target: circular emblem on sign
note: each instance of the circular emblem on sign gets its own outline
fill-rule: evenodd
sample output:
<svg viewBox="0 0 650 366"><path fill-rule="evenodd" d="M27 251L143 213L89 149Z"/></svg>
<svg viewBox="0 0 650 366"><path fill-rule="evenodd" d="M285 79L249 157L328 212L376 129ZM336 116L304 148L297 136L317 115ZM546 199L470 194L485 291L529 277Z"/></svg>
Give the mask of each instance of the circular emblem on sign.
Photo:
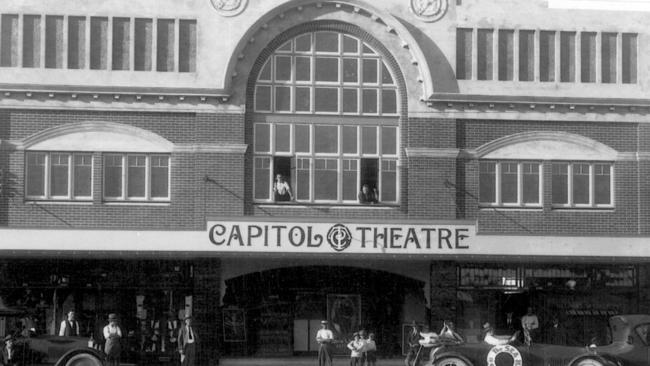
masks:
<svg viewBox="0 0 650 366"><path fill-rule="evenodd" d="M505 353L512 357L513 361L512 366L522 366L523 364L522 356L516 348L510 345L497 345L492 348L488 353L487 358L487 366L496 366L496 358L498 354Z"/></svg>
<svg viewBox="0 0 650 366"><path fill-rule="evenodd" d="M210 0L211 4L217 11L220 15L225 16L234 16L239 14L247 7L248 0Z"/></svg>
<svg viewBox="0 0 650 366"><path fill-rule="evenodd" d="M413 13L418 18L423 21L430 22L436 21L442 17L445 13L447 9L448 5L448 0L410 0L410 8Z"/></svg>
<svg viewBox="0 0 650 366"><path fill-rule="evenodd" d="M352 236L348 228L341 224L336 224L330 228L327 234L327 240L334 250L341 252L350 246L352 240Z"/></svg>

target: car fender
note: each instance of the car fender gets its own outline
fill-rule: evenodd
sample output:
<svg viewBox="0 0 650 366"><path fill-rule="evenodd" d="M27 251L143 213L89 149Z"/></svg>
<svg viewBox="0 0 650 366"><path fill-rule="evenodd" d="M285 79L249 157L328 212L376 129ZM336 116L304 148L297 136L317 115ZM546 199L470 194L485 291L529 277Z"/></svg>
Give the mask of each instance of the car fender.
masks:
<svg viewBox="0 0 650 366"><path fill-rule="evenodd" d="M468 359L468 358L461 354L457 352L451 351L444 351L436 355L433 361L432 359L430 364L433 365L439 360L448 357L454 357L459 358L466 362L469 365L474 365L474 363Z"/></svg>
<svg viewBox="0 0 650 366"><path fill-rule="evenodd" d="M57 361L54 366L65 366L66 361L71 357L78 354L88 354L92 355L96 357L102 362L106 359L106 354L93 348L77 348L67 352L62 356Z"/></svg>
<svg viewBox="0 0 650 366"><path fill-rule="evenodd" d="M615 357L610 355L590 353L583 353L571 359L571 360L568 364L569 366L573 366L579 361L586 358L590 358L595 359L601 362L606 366L621 366L622 364Z"/></svg>

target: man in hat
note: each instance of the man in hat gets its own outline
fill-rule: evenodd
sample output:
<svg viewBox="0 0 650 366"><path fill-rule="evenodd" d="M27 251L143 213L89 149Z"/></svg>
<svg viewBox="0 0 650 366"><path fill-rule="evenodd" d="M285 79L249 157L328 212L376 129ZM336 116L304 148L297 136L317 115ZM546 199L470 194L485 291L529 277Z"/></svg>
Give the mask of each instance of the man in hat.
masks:
<svg viewBox="0 0 650 366"><path fill-rule="evenodd" d="M4 339L4 344L1 355L0 363L5 366L13 365L17 364L15 357L14 348L14 339L12 335L7 335Z"/></svg>
<svg viewBox="0 0 650 366"><path fill-rule="evenodd" d="M192 325L192 317L188 314L184 319L184 325L179 329L178 336L178 346L179 352L181 356L181 366L194 366L196 361L196 346L198 342L198 338L196 333Z"/></svg>
<svg viewBox="0 0 650 366"><path fill-rule="evenodd" d="M107 356L106 358L107 362L107 366L119 366L120 362L121 346L122 331L117 323L117 314L111 313L108 317L109 324L103 328L103 335L106 341L105 346L105 352Z"/></svg>
<svg viewBox="0 0 650 366"><path fill-rule="evenodd" d="M61 324L59 332L59 336L80 336L79 324L76 319L76 315L74 311L69 311L67 315L67 319L63 320Z"/></svg>
<svg viewBox="0 0 650 366"><path fill-rule="evenodd" d="M418 326L416 322L412 321L411 325L411 329L407 337L407 354L405 360L404 359L405 366L417 366L418 362L420 346L419 339L420 341L420 331Z"/></svg>
<svg viewBox="0 0 650 366"><path fill-rule="evenodd" d="M332 366L332 361L330 349L330 345L333 340L333 334L331 330L327 329L328 323L325 319L321 323L321 329L317 331L316 339L320 346L319 347L318 360L319 366Z"/></svg>

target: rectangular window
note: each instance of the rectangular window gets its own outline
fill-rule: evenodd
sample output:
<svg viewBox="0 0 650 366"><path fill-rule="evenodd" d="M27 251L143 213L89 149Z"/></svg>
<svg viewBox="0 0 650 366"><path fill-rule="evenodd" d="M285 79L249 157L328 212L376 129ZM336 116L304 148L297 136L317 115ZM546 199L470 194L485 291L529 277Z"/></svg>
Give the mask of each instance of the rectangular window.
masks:
<svg viewBox="0 0 650 366"><path fill-rule="evenodd" d="M553 31L541 31L540 34L539 60L540 76L540 81L544 82L555 81L555 37L556 33Z"/></svg>
<svg viewBox="0 0 650 366"><path fill-rule="evenodd" d="M156 70L165 72L174 71L174 60L175 56L174 52L175 46L175 19L157 19L157 55Z"/></svg>
<svg viewBox="0 0 650 366"><path fill-rule="evenodd" d="M460 80L470 80L472 77L472 37L473 31L472 29L458 28L456 37L456 77Z"/></svg>
<svg viewBox="0 0 650 366"><path fill-rule="evenodd" d="M343 164L342 181L343 201L354 201L357 199L358 173L358 160L354 159L344 159Z"/></svg>
<svg viewBox="0 0 650 366"><path fill-rule="evenodd" d="M482 205L499 206L528 207L526 206L538 207L542 204L541 197L541 164L536 162L494 162L487 161L479 163L479 200Z"/></svg>
<svg viewBox="0 0 650 366"><path fill-rule="evenodd" d="M26 197L30 199L82 200L88 200L92 198L92 154L53 153L43 152L28 152L26 156Z"/></svg>
<svg viewBox="0 0 650 366"><path fill-rule="evenodd" d="M393 160L383 159L381 168L380 195L379 200L383 202L397 202L397 161Z"/></svg>
<svg viewBox="0 0 650 366"><path fill-rule="evenodd" d="M152 19L140 18L136 18L134 24L134 68L135 71L152 71L152 56L153 24Z"/></svg>
<svg viewBox="0 0 650 366"><path fill-rule="evenodd" d="M23 67L34 68L40 67L41 49L41 17L38 15L24 15L23 18Z"/></svg>
<svg viewBox="0 0 650 366"><path fill-rule="evenodd" d="M500 163L501 170L501 174L500 176L501 180L500 184L501 198L501 202L505 204L516 204L518 201L518 163Z"/></svg>
<svg viewBox="0 0 650 366"><path fill-rule="evenodd" d="M322 88L318 87L314 88L315 94L314 98L315 100L315 112L332 112L330 113L338 112L338 88Z"/></svg>
<svg viewBox="0 0 650 366"><path fill-rule="evenodd" d="M596 82L596 57L597 59L596 50L596 33L590 32L581 32L581 82Z"/></svg>
<svg viewBox="0 0 650 366"><path fill-rule="evenodd" d="M270 157L256 157L254 160L255 185L254 190L254 195L255 199L264 200L268 200L270 196L270 184L271 178Z"/></svg>
<svg viewBox="0 0 650 366"><path fill-rule="evenodd" d="M531 30L519 30L519 81L534 81L534 66L535 44L535 32Z"/></svg>
<svg viewBox="0 0 650 366"><path fill-rule="evenodd" d="M541 202L540 193L540 165L537 163L522 163L522 196L523 204L538 204Z"/></svg>
<svg viewBox="0 0 650 366"><path fill-rule="evenodd" d="M64 16L45 16L45 68L63 68L64 40Z"/></svg>
<svg viewBox="0 0 650 366"><path fill-rule="evenodd" d="M479 188L479 199L481 203L488 203L492 204L496 203L496 163L492 162L479 162L479 179L480 183Z"/></svg>
<svg viewBox="0 0 650 366"><path fill-rule="evenodd" d="M179 23L179 72L196 72L197 35L197 25L196 20L187 20L181 19Z"/></svg>
<svg viewBox="0 0 650 366"><path fill-rule="evenodd" d="M617 79L617 33L601 33L601 81L604 83L616 83Z"/></svg>
<svg viewBox="0 0 650 366"><path fill-rule="evenodd" d="M0 66L5 67L15 67L19 65L18 52L20 39L19 38L19 16L14 14L2 14L1 17L0 42Z"/></svg>
<svg viewBox="0 0 650 366"><path fill-rule="evenodd" d="M91 17L90 42L90 69L99 70L105 70L108 66L108 58L107 54L108 50L108 18L102 17Z"/></svg>
<svg viewBox="0 0 650 366"><path fill-rule="evenodd" d="M86 31L86 17L71 17L68 18L68 69L82 69L86 68Z"/></svg>
<svg viewBox="0 0 650 366"><path fill-rule="evenodd" d="M622 36L622 83L637 83L637 34L625 33Z"/></svg>
<svg viewBox="0 0 650 366"><path fill-rule="evenodd" d="M477 80L492 80L493 60L493 29L478 29L477 36Z"/></svg>
<svg viewBox="0 0 650 366"><path fill-rule="evenodd" d="M169 156L165 155L133 155L109 154L104 156L104 198L108 200L127 200L144 201L169 200L170 196L169 191L169 179L170 175L169 162Z"/></svg>
<svg viewBox="0 0 650 366"><path fill-rule="evenodd" d="M311 172L310 168L311 164L311 159L305 158L297 158L296 161L296 199L302 201L306 201L310 200L310 190Z"/></svg>
<svg viewBox="0 0 650 366"><path fill-rule="evenodd" d="M130 18L113 18L112 41L112 70L130 70L130 65L130 22Z"/></svg>
<svg viewBox="0 0 650 366"><path fill-rule="evenodd" d="M576 38L576 32L561 32L560 35L560 82L575 82L575 74L576 52L575 53L576 46L575 42Z"/></svg>
<svg viewBox="0 0 650 366"><path fill-rule="evenodd" d="M499 52L498 63L499 80L505 81L509 80L513 80L514 76L514 30L499 30L498 35L498 54Z"/></svg>
<svg viewBox="0 0 650 366"><path fill-rule="evenodd" d="M314 160L314 199L319 200L336 201L338 198L338 159L326 159L318 158Z"/></svg>
<svg viewBox="0 0 650 366"><path fill-rule="evenodd" d="M554 207L575 208L606 207L613 207L613 165L609 163L553 163L552 178L553 185L552 190L553 203Z"/></svg>

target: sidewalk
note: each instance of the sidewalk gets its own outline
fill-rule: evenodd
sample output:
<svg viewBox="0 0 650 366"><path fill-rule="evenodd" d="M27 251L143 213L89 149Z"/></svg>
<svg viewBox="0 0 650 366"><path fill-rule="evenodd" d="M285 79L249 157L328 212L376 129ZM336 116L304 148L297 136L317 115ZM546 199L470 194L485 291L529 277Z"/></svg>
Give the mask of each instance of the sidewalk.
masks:
<svg viewBox="0 0 650 366"><path fill-rule="evenodd" d="M288 357L286 358L221 358L219 366L319 366L316 357ZM378 359L376 364L379 366L404 366L404 360L400 358L392 358L390 359ZM333 366L349 366L350 362L349 357L335 357L333 360ZM424 362L419 365L426 365Z"/></svg>

